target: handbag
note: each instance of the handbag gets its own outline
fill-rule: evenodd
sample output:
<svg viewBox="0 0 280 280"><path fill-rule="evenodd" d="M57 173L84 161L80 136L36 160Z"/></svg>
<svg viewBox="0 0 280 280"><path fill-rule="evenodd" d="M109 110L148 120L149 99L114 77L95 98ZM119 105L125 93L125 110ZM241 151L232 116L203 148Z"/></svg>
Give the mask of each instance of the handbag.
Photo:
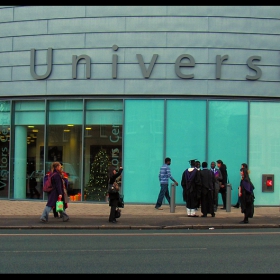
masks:
<svg viewBox="0 0 280 280"><path fill-rule="evenodd" d="M115 218L120 218L121 214L121 210L118 208L116 208L115 213Z"/></svg>
<svg viewBox="0 0 280 280"><path fill-rule="evenodd" d="M110 186L109 187L108 192L111 193L117 193L119 190L120 189L118 184L116 181Z"/></svg>
<svg viewBox="0 0 280 280"><path fill-rule="evenodd" d="M124 208L124 195L121 195L120 193L118 202L117 206L120 208Z"/></svg>
<svg viewBox="0 0 280 280"><path fill-rule="evenodd" d="M64 208L63 210L63 201L59 200L61 201L57 201L56 204L56 212L63 212Z"/></svg>

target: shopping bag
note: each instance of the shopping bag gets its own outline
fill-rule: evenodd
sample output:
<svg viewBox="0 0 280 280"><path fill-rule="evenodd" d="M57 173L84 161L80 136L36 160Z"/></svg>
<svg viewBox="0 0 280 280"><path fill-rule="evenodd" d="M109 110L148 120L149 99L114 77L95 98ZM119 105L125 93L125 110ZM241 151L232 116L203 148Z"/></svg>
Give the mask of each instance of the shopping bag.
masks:
<svg viewBox="0 0 280 280"><path fill-rule="evenodd" d="M56 212L62 212L64 210L63 207L63 201L57 201L56 204Z"/></svg>

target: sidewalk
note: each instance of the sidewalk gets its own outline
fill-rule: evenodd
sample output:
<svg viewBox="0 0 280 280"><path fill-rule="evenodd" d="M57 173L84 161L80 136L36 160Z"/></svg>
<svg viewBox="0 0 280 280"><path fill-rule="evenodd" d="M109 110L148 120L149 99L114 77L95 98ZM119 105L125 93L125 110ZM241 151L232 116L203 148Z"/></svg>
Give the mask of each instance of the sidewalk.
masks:
<svg viewBox="0 0 280 280"><path fill-rule="evenodd" d="M210 214L205 218L200 217L201 213L199 208L196 214L200 216L196 218L187 216L185 205L177 205L174 213L171 213L169 205L162 205L163 210L156 210L152 204L145 205L133 204L125 204L125 207L121 209L121 216L115 224L109 223L108 220L110 208L107 203L74 202L70 202L66 211L70 218L69 222L63 222L62 219L55 219L50 212L48 224L40 222L40 217L47 201L31 200L32 201L7 200L0 200L0 229L98 229L205 229L252 228L280 228L280 216L279 207L255 207L255 213L253 218L249 220L249 224L238 224L243 218L240 208L231 207L230 212L223 210L219 207L215 217L212 218Z"/></svg>

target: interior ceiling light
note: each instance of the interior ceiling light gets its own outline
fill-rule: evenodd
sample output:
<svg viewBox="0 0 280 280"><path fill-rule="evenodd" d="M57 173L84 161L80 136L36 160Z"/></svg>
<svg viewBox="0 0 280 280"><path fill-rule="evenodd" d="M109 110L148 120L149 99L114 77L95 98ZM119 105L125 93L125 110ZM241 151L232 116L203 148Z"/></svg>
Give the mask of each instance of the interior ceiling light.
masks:
<svg viewBox="0 0 280 280"><path fill-rule="evenodd" d="M68 129L64 129L64 132L70 132L70 130Z"/></svg>
<svg viewBox="0 0 280 280"><path fill-rule="evenodd" d="M30 126L32 125L28 126L28 128L34 128L34 126Z"/></svg>
<svg viewBox="0 0 280 280"><path fill-rule="evenodd" d="M75 125L69 124L66 126L73 127Z"/></svg>
<svg viewBox="0 0 280 280"><path fill-rule="evenodd" d="M86 130L91 130L93 128L89 127L86 127Z"/></svg>
<svg viewBox="0 0 280 280"><path fill-rule="evenodd" d="M31 131L37 133L38 131L38 129L34 129Z"/></svg>

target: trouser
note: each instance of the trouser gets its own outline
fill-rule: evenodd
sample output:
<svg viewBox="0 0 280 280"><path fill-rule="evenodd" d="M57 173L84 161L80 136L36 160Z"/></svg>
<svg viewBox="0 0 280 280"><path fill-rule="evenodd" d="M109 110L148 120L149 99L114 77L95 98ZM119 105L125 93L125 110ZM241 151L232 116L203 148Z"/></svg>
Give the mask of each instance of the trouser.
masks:
<svg viewBox="0 0 280 280"><path fill-rule="evenodd" d="M223 207L226 208L226 192L222 192L221 194L223 203Z"/></svg>
<svg viewBox="0 0 280 280"><path fill-rule="evenodd" d="M115 216L115 212L117 207L118 201L118 199L110 199L110 204L111 208L110 210L109 221L111 222L115 220L116 219Z"/></svg>

